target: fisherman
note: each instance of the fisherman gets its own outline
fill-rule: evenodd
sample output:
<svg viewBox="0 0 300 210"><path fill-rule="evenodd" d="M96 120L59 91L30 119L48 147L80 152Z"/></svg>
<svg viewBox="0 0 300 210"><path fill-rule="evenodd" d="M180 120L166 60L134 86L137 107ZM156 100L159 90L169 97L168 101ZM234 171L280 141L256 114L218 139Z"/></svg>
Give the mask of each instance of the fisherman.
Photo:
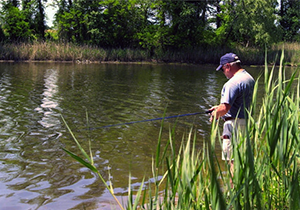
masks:
<svg viewBox="0 0 300 210"><path fill-rule="evenodd" d="M221 119L225 121L223 127L222 137L223 141L222 146L222 159L230 162L231 173L233 174L232 144L231 140L233 139L238 140L236 135L232 138L235 133L237 133L237 130L242 131L244 130L246 125L245 118L247 118L247 110L249 108L252 98L255 81L251 75L247 71L241 67L241 62L237 55L233 53L228 53L220 58L220 64L216 70L218 71L222 71L228 80L223 86L221 93L221 97L220 104L208 110L212 111L210 121Z"/></svg>

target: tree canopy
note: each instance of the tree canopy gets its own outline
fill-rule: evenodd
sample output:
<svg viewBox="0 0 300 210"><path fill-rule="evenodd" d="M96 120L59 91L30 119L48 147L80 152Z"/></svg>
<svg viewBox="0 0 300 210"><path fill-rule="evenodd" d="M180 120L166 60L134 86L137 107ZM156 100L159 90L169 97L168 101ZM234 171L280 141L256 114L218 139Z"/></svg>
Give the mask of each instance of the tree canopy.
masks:
<svg viewBox="0 0 300 210"><path fill-rule="evenodd" d="M94 45L107 48L144 48L152 51L157 48L168 49L179 49L205 46L230 45L238 44L246 47L251 46L263 46L282 41L299 41L300 19L300 0L193 0L98 0L94 1L86 0L54 0L52 6L57 8L53 29L57 31L59 40L72 43ZM2 2L1 10L0 39L4 41L25 41L45 39L45 32L47 28L45 10L47 0L8 0Z"/></svg>

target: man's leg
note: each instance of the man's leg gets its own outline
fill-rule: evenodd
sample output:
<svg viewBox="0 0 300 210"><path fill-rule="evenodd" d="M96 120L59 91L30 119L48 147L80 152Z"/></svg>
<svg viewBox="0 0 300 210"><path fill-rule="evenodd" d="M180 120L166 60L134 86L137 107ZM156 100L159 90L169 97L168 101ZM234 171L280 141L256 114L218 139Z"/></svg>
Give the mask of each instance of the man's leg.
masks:
<svg viewBox="0 0 300 210"><path fill-rule="evenodd" d="M226 121L223 126L223 133L222 137L223 141L222 150L222 160L223 160L227 161L229 166L230 166L230 173L231 177L233 177L234 167L233 167L234 165L232 157L232 142L231 142L233 127L234 121L232 120L228 120L230 121ZM230 178L230 182L232 189L233 187L233 185L232 178Z"/></svg>

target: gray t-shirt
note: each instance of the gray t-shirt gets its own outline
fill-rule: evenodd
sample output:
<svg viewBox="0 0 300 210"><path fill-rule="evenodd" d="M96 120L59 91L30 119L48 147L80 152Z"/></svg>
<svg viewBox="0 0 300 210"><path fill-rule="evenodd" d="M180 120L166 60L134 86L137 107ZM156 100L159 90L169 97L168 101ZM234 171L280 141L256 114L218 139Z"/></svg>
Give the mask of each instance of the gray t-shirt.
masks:
<svg viewBox="0 0 300 210"><path fill-rule="evenodd" d="M250 105L252 98L252 97L255 81L251 75L245 70L241 70L243 71L238 72L224 84L221 94L221 103L226 103L231 105L231 109L228 112L224 117L241 118L245 118L245 108L248 109Z"/></svg>

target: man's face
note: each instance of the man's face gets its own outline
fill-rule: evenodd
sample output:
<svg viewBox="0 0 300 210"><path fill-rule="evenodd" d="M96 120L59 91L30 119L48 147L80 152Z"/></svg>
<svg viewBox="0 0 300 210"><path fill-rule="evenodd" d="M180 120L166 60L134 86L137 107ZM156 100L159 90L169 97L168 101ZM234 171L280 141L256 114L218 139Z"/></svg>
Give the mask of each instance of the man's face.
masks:
<svg viewBox="0 0 300 210"><path fill-rule="evenodd" d="M227 79L229 79L233 76L230 76L230 71L231 65L228 63L227 63L223 65L221 69L222 73L223 72Z"/></svg>

